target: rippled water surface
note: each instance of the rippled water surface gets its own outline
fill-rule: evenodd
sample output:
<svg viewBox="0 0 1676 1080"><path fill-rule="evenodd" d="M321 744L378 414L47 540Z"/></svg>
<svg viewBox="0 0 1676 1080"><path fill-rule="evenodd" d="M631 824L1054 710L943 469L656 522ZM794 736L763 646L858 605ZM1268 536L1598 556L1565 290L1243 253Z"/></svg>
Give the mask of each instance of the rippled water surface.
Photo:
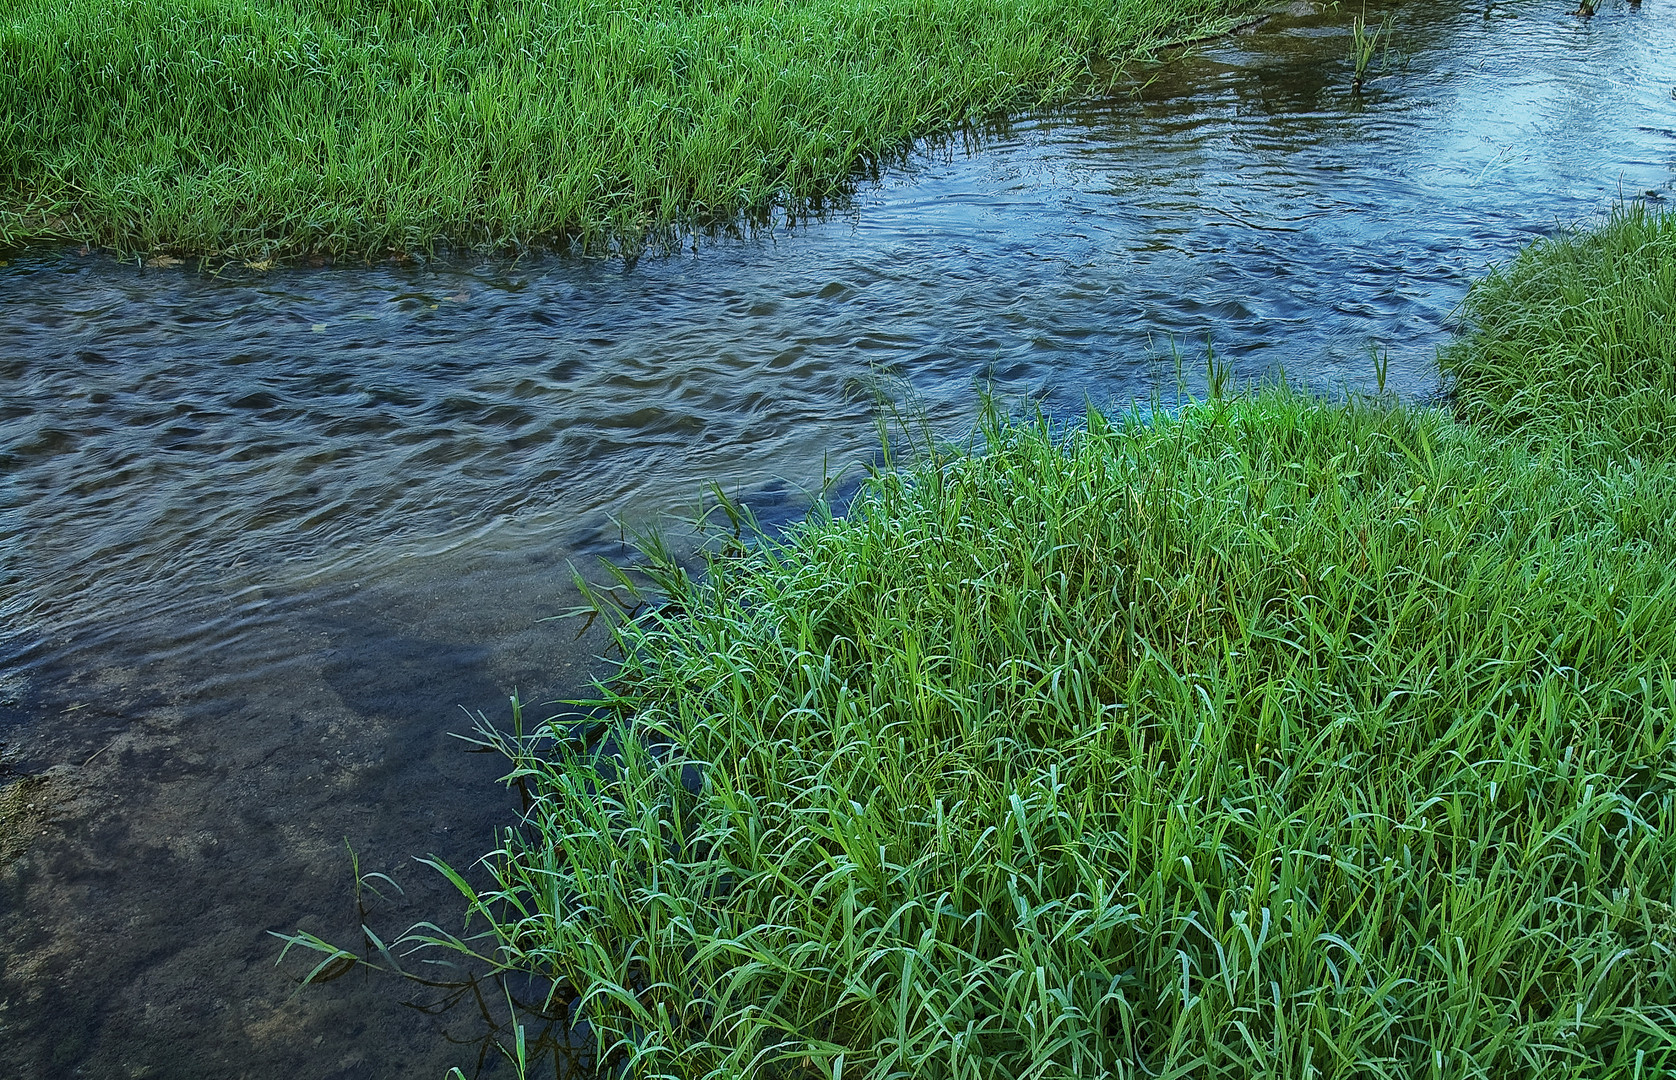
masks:
<svg viewBox="0 0 1676 1080"><path fill-rule="evenodd" d="M211 268L120 265L105 256L27 252L0 270L0 783L33 776L11 814L30 844L0 847L0 1040L25 1076L434 1076L478 1063L474 1008L429 1014L401 1006L410 991L356 974L291 997L297 964L275 969L275 931L302 926L354 942L346 844L409 889L374 912L387 928L458 910L413 854L470 863L513 812L490 757L464 754L465 708L504 720L507 694L547 701L581 687L603 644L543 619L573 604L567 564L616 550L616 518L640 526L688 510L711 479L775 516L794 516L825 474L872 452L875 387L907 388L942 431L959 431L984 384L1060 411L1175 393L1179 368L1192 388L1208 342L1243 377L1286 376L1328 392L1374 385L1373 350L1389 353L1391 389L1422 399L1436 391L1435 354L1470 278L1558 224L1598 217L1617 199L1670 197L1676 174L1676 16L1661 2L1575 19L1565 3L1444 4L1421 0L1395 7L1394 47L1380 78L1359 95L1349 91L1348 12L1292 12L1149 73L1144 88L923 150L836 218L637 262L547 259L438 267Z"/></svg>

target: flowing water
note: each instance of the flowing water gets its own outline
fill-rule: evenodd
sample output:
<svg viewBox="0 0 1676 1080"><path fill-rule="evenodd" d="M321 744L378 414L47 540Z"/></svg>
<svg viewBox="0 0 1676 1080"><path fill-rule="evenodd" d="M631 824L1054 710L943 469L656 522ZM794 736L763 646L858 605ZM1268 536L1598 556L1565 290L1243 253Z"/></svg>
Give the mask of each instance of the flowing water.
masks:
<svg viewBox="0 0 1676 1080"><path fill-rule="evenodd" d="M466 753L467 709L505 722L509 693L539 703L579 691L604 643L548 618L576 603L568 567L619 551L619 520L638 528L689 512L712 479L777 521L795 518L824 477L873 453L876 389L893 386L945 433L969 423L980 386L1063 413L1193 388L1209 344L1240 378L1286 377L1328 393L1375 388L1374 352L1389 356L1388 389L1415 399L1436 393L1435 355L1471 277L1559 224L1596 218L1619 199L1664 200L1676 181L1676 15L1663 0L1574 18L1561 0L1469 5L1418 0L1395 7L1392 51L1361 94L1350 91L1349 11L1300 8L1156 69L1135 90L922 149L841 215L635 262L547 258L476 265L247 269L119 264L100 254L25 252L0 268L0 780L0 1072L27 1077L428 1077L477 1068L486 1028L474 1003L427 1012L402 1005L439 996L357 973L293 995L306 961L275 965L278 932L303 927L353 945L358 926L347 847L408 891L365 901L385 933L422 918L457 927L461 906L416 854L468 865L516 808L496 782L498 759Z"/></svg>

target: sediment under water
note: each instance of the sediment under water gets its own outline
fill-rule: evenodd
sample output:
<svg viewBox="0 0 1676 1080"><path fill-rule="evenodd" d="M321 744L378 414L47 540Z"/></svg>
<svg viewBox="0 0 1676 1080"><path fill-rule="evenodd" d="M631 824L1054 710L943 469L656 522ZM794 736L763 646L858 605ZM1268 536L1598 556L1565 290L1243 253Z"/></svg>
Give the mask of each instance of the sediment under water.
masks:
<svg viewBox="0 0 1676 1080"><path fill-rule="evenodd" d="M487 848L516 805L495 783L499 760L465 753L466 709L504 720L508 694L548 701L582 687L604 642L545 619L574 604L567 565L619 550L617 518L639 527L692 509L712 479L777 519L794 518L823 476L873 453L874 388L906 389L939 431L959 432L984 385L1062 413L1200 386L1207 339L1239 377L1287 376L1327 392L1374 388L1373 351L1389 353L1388 388L1415 399L1436 392L1435 351L1472 276L1558 224L1595 218L1619 198L1666 199L1676 187L1676 15L1656 2L1576 19L1564 3L1445 4L1421 0L1396 7L1392 52L1360 95L1350 91L1348 11L1289 15L1148 72L1140 89L922 148L842 215L634 262L550 258L425 266L246 269L125 265L99 254L24 252L0 270L0 785L36 776L5 819L27 845L0 843L0 1041L19 1076L432 1076L477 1065L483 1027L471 1006L430 1015L402 1007L414 991L357 973L293 996L304 962L275 969L275 931L304 927L352 945L356 931L346 844L408 892L368 903L386 930L423 918L457 926L459 904L412 856L436 853L462 866Z"/></svg>

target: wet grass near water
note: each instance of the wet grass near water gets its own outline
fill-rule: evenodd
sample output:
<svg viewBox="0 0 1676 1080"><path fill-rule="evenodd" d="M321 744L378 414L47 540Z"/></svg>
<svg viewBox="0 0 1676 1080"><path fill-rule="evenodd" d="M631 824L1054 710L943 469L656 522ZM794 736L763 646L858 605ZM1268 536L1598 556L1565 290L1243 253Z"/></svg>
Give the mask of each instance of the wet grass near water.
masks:
<svg viewBox="0 0 1676 1080"><path fill-rule="evenodd" d="M634 0L70 0L17 0L0 19L0 243L73 242L130 251L270 257L315 253L379 256L449 244L511 249L538 242L638 245L652 234L734 220L776 206L801 214L843 194L858 174L917 137L1091 88L1094 68L1149 55L1167 42L1226 28L1245 0L691 0L671 4Z"/></svg>
<svg viewBox="0 0 1676 1080"><path fill-rule="evenodd" d="M1600 230L1539 244L1472 292L1473 329L1448 359L1459 413L1377 400L1330 403L1277 389L1149 415L1092 413L1072 430L990 415L972 452L940 451L872 476L844 518L820 514L784 537L715 545L698 574L652 550L645 570L664 604L619 625L625 661L595 707L603 730L500 739L534 803L491 862L497 887L467 893L475 947L506 967L549 976L609 1055L638 1077L1652 1077L1676 1063L1676 460L1629 418L1671 416L1670 218L1625 211Z"/></svg>
<svg viewBox="0 0 1676 1080"><path fill-rule="evenodd" d="M1637 462L1664 462L1676 454L1676 214L1653 212L1638 204L1621 208L1599 229L1563 232L1530 246L1509 264L1498 268L1471 291L1464 312L1475 332L1442 354L1441 365L1454 382L1458 413L1469 422L1580 461L1633 467Z"/></svg>

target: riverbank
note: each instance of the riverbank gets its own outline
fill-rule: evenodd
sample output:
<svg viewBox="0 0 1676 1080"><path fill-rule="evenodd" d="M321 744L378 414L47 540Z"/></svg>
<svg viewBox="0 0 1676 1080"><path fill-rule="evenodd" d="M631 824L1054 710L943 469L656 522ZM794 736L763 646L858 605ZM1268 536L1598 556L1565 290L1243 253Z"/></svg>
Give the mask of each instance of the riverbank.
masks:
<svg viewBox="0 0 1676 1080"><path fill-rule="evenodd" d="M1223 30L1252 5L1241 0L885 0L834 0L786 5L765 0L704 0L694 3L366 3L349 0L81 0L68 4L22 0L0 27L0 244L69 243L137 252L267 259L312 254L381 257L453 245L514 250L533 243L636 244L659 233L733 222L772 207L802 215L842 196L857 175L922 136L1091 89L1093 72L1149 56L1167 43Z"/></svg>
<svg viewBox="0 0 1676 1080"><path fill-rule="evenodd" d="M1676 930L1676 461L1623 420L1671 409L1676 218L1629 209L1595 232L1540 242L1475 288L1466 308L1474 327L1444 360L1455 386L1453 411L1370 400L1332 404L1280 389L1147 416L1091 414L1077 430L989 417L983 453L950 453L871 478L845 518L821 517L750 550L721 547L697 577L656 559L649 573L669 604L619 628L626 661L601 703L610 753L531 744L516 763L540 797L498 864L502 890L471 898L508 965L555 976L604 1045L643 1075L726 1076L771 1067L820 1075L1639 1076L1671 1066Z"/></svg>

